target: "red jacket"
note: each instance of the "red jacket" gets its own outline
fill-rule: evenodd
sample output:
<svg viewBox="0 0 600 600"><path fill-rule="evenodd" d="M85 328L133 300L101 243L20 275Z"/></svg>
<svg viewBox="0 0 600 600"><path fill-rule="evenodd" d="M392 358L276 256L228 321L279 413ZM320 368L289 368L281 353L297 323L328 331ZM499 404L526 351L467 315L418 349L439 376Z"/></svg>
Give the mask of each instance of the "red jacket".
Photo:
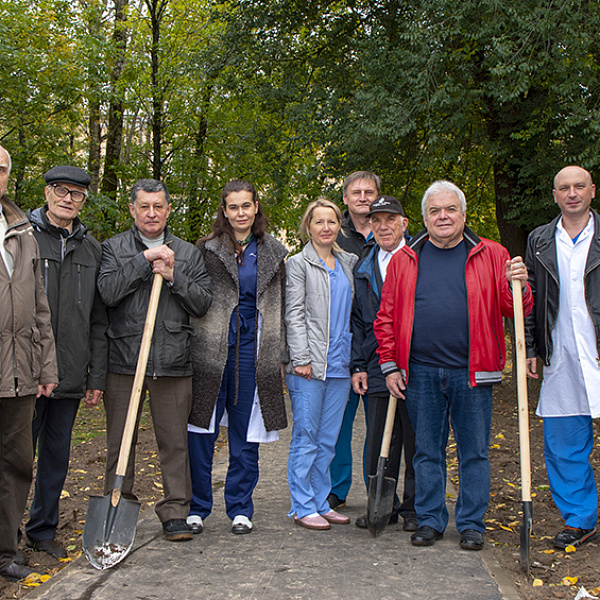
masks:
<svg viewBox="0 0 600 600"><path fill-rule="evenodd" d="M506 277L506 261L510 259L508 251L498 243L477 237L469 228L465 227L464 238L469 250L465 268L469 325L469 372L471 385L500 382L505 362L505 347L502 317L513 318L513 305L512 292ZM420 251L429 237L424 229L406 246L396 253L389 264L382 292L381 306L374 324L374 329L378 344L379 363L383 373L387 375L399 369L403 371L407 380L414 315L414 303ZM528 283L523 295L524 314L529 315L533 305L533 297ZM440 294L440 309L443 305L443 294Z"/></svg>

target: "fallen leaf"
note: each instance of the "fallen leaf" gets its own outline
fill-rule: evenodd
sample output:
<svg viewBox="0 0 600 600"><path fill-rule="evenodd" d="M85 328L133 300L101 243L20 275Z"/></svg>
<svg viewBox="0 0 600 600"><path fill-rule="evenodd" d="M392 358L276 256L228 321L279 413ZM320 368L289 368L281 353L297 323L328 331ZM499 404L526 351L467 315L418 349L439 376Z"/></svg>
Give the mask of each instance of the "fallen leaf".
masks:
<svg viewBox="0 0 600 600"><path fill-rule="evenodd" d="M66 490L63 489L61 492L60 497L61 499L68 498L70 497L70 493Z"/></svg>
<svg viewBox="0 0 600 600"><path fill-rule="evenodd" d="M546 554L552 554L556 551L552 549L550 549L542 551Z"/></svg>
<svg viewBox="0 0 600 600"><path fill-rule="evenodd" d="M578 577L565 576L561 581L562 584L567 586L571 586L576 584L578 580Z"/></svg>
<svg viewBox="0 0 600 600"><path fill-rule="evenodd" d="M570 553L578 551L576 547L572 545L567 545L565 549L565 552Z"/></svg>
<svg viewBox="0 0 600 600"><path fill-rule="evenodd" d="M155 481L153 483L157 488L162 489L163 487L164 486L160 483Z"/></svg>
<svg viewBox="0 0 600 600"><path fill-rule="evenodd" d="M544 585L543 581L539 579L534 579L533 582L533 587L539 587Z"/></svg>

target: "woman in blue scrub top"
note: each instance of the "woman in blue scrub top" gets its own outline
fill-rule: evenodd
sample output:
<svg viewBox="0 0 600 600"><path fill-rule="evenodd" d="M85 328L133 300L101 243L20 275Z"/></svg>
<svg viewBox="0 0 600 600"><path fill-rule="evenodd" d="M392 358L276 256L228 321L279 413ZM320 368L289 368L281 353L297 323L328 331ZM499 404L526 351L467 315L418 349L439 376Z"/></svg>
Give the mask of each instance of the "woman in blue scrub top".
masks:
<svg viewBox="0 0 600 600"><path fill-rule="evenodd" d="M259 443L278 440L277 430L287 427L281 364L288 361L283 318L285 283L285 247L266 232L267 221L252 184L241 180L232 180L225 185L221 195L221 203L211 234L198 242L212 281L213 302L205 316L192 322L195 332L192 343L193 379L193 402L188 428L188 443L192 484L192 500L187 521L194 533L200 533L213 504L211 475L214 446L221 423L228 426L229 463L224 492L227 516L232 520L231 531L237 535L252 532L254 508L252 494L258 480Z"/></svg>
<svg viewBox="0 0 600 600"><path fill-rule="evenodd" d="M291 398L294 421L288 463L288 479L291 497L290 517L294 517L296 524L309 529L330 529L330 523L349 524L349 518L330 509L327 499L331 485L329 468L332 461L350 387L350 350L351 346L350 317L353 294L353 269L358 257L341 250L336 242L341 226L341 213L338 206L322 198L310 204L305 212L300 228L300 236L307 242L302 251L288 260L286 282L286 322L290 361L286 367L286 381Z"/></svg>

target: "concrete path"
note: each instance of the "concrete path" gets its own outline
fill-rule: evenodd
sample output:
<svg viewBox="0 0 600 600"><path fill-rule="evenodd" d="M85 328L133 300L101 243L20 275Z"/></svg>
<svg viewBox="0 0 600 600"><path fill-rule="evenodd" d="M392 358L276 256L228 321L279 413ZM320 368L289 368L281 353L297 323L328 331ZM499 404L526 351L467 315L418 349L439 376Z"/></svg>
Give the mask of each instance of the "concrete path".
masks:
<svg viewBox="0 0 600 600"><path fill-rule="evenodd" d="M230 522L224 511L223 486L228 460L226 448L216 456L213 478L215 487L215 505L213 513L205 522L205 531L190 542L170 543L162 536L159 520L150 509L140 516L134 549L123 562L111 569L101 572L90 566L83 556L27 597L67 600L135 599L178 600L192 599L229 600L235 599L254 600L393 600L415 599L432 600L513 600L518 597L510 585L502 585L502 591L490 573L496 571L490 552L466 552L458 547L459 533L450 525L443 540L428 548L411 547L409 536L400 526L390 526L377 538L354 526L354 520L364 512L366 496L357 465L347 508L341 511L352 518L352 525L334 526L328 531L311 531L295 526L287 516L289 501L286 472L291 427L282 433L280 442L262 445L260 462L261 476L254 495L255 505L254 531L250 535L236 536L230 533ZM364 435L364 415L358 413L356 439ZM355 446L355 456L361 456L358 442Z"/></svg>

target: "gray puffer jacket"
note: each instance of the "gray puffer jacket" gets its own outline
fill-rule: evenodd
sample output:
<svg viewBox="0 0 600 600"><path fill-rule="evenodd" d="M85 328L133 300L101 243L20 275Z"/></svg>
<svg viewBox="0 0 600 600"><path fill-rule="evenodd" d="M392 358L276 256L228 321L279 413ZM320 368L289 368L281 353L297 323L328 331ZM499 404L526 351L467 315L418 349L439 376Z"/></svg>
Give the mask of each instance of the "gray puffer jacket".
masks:
<svg viewBox="0 0 600 600"><path fill-rule="evenodd" d="M318 256L312 242L309 242L300 253L290 258L286 264L286 312L285 317L290 361L286 367L286 372L294 374L294 367L311 364L312 377L323 381L326 376L329 339L330 288L329 275ZM359 258L355 255L342 251L334 251L334 256L340 263L351 285L354 296L353 268Z"/></svg>

